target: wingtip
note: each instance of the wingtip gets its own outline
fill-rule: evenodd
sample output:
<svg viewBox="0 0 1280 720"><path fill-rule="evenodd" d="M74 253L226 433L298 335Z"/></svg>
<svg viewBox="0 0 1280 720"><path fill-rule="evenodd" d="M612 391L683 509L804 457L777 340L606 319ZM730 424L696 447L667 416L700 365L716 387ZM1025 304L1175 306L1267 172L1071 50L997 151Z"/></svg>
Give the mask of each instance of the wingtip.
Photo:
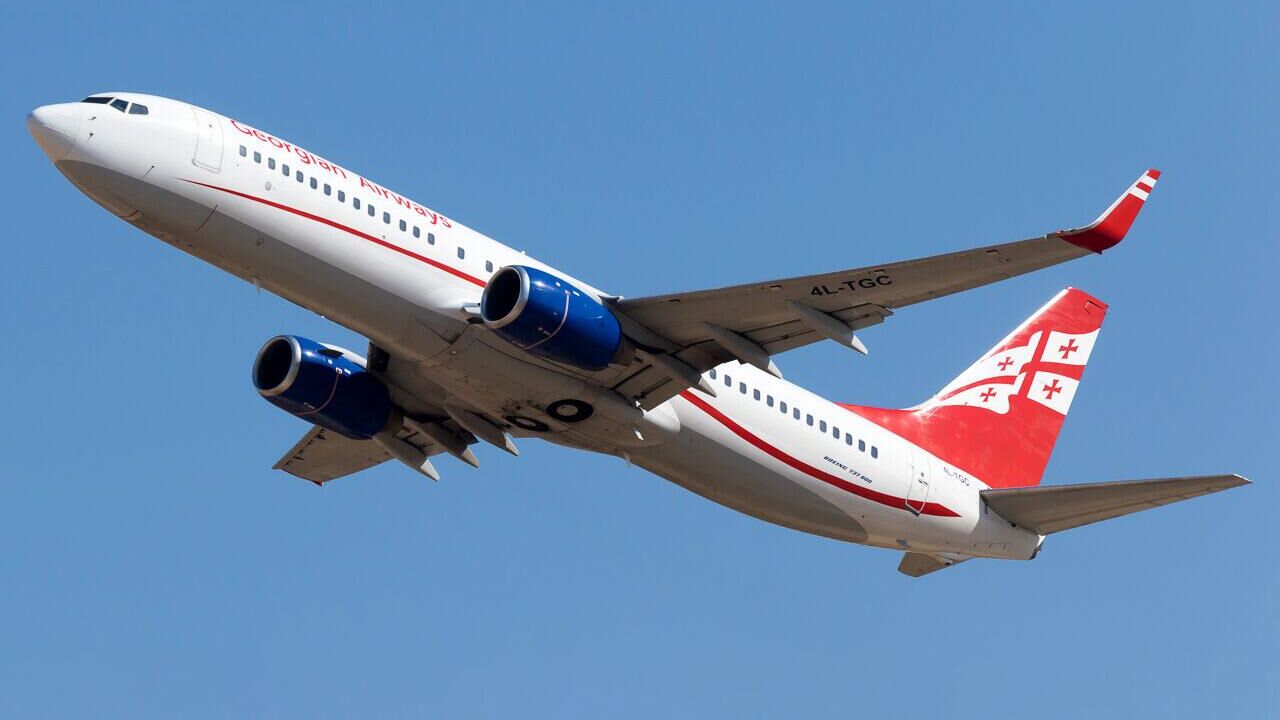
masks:
<svg viewBox="0 0 1280 720"><path fill-rule="evenodd" d="M1162 173L1154 168L1148 170L1137 180L1091 224L1082 228L1056 233L1063 239L1077 246L1096 253L1100 253L1114 246L1123 240Z"/></svg>

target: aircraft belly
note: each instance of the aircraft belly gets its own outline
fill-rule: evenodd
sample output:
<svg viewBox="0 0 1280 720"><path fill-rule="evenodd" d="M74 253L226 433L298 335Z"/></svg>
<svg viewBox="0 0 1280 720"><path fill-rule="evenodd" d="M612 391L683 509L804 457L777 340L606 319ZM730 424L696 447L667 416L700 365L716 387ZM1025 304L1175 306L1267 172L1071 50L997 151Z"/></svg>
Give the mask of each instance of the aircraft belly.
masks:
<svg viewBox="0 0 1280 720"><path fill-rule="evenodd" d="M389 351L426 358L448 347L437 333L425 331L427 324L450 322L431 310L417 306L394 293L353 273L353 268L340 267L307 251L277 239L279 227L259 228L228 215L223 207L214 208L153 183L148 183L89 163L63 163L63 171L81 187L90 187L98 195L137 209L139 213L122 219L178 248L368 337Z"/></svg>
<svg viewBox="0 0 1280 720"><path fill-rule="evenodd" d="M417 320L435 315L429 310L416 307L394 293L275 237L218 211L199 231L198 241L224 248L224 256L244 270L242 276L269 291L317 313L369 338L389 352L422 357L441 351L448 345L434 333L424 332Z"/></svg>
<svg viewBox="0 0 1280 720"><path fill-rule="evenodd" d="M641 449L631 453L631 460L637 465L697 494L737 511L784 527L848 542L865 543L869 537L863 525L831 501L808 488L770 470L750 458L703 435L686 425L677 436L659 446Z"/></svg>
<svg viewBox="0 0 1280 720"><path fill-rule="evenodd" d="M90 198L113 214L153 234L155 229L170 234L193 232L210 216L211 208L193 200L179 196L152 183L93 163L74 160L65 160L58 163L58 169ZM145 215L145 221L139 222L138 213ZM172 238L162 238L170 242Z"/></svg>

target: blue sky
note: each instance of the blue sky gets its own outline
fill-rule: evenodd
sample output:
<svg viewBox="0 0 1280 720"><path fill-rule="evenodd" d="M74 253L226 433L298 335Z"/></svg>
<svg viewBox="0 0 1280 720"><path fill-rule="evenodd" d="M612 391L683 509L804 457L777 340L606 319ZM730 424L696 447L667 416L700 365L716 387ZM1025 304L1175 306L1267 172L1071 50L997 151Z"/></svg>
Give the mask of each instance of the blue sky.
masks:
<svg viewBox="0 0 1280 720"><path fill-rule="evenodd" d="M0 544L0 714L13 717L798 716L1276 717L1280 708L1275 452L1277 211L1277 9L1264 3L1218 8L1168 2L847 8L842 4L664 4L623 11L588 5L213 4L210 10L14 2L0 9L6 251L0 331L7 340ZM1027 237L1089 221L1148 166L1166 173L1128 241L1111 253L905 311L866 333L868 359L823 343L778 358L789 378L836 400L903 407L926 397L1061 287L1075 284L1112 304L1106 326L1045 480L1060 483L1236 471L1256 485L1054 537L1034 563L974 562L915 582L896 573L897 554L800 535L733 513L619 461L525 441L520 459L483 448L480 471L443 459L438 486L391 464L319 490L268 468L306 428L258 398L247 377L254 352L271 335L287 331L361 348L353 334L185 256L113 219L69 186L38 151L22 124L31 107L118 88L189 99L287 138L612 292L634 296L857 266Z"/></svg>

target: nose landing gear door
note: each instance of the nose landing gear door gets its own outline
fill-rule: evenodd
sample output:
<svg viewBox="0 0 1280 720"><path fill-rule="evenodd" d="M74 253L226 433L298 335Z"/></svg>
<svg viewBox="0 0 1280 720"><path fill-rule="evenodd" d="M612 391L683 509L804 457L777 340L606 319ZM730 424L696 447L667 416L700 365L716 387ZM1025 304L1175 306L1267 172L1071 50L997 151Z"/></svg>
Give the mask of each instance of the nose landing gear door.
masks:
<svg viewBox="0 0 1280 720"><path fill-rule="evenodd" d="M931 488L930 467L929 459L921 453L913 449L908 454L908 467L911 477L905 502L906 509L916 515L920 515L923 511L928 500Z"/></svg>
<svg viewBox="0 0 1280 720"><path fill-rule="evenodd" d="M223 153L223 144L222 127L217 117L207 112L197 108L193 108L196 131L196 143L193 158L193 164L215 173L219 172Z"/></svg>

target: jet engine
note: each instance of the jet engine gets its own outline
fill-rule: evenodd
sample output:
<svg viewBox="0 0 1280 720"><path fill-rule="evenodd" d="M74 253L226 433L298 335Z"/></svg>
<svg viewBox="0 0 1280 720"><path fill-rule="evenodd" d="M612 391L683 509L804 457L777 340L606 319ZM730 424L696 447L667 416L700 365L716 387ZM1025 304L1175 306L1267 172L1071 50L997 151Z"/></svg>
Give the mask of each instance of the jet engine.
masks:
<svg viewBox="0 0 1280 720"><path fill-rule="evenodd" d="M564 279L537 268L516 265L502 268L490 278L483 292L480 309L484 324L507 341L537 356L590 371L598 371L619 360L629 346L614 315L594 297Z"/></svg>
<svg viewBox="0 0 1280 720"><path fill-rule="evenodd" d="M385 429L391 420L394 408L389 391L384 383L367 371L363 358L347 350L296 336L282 335L270 339L257 354L252 371L253 382L262 397L283 410L314 424L354 439L370 439Z"/></svg>

